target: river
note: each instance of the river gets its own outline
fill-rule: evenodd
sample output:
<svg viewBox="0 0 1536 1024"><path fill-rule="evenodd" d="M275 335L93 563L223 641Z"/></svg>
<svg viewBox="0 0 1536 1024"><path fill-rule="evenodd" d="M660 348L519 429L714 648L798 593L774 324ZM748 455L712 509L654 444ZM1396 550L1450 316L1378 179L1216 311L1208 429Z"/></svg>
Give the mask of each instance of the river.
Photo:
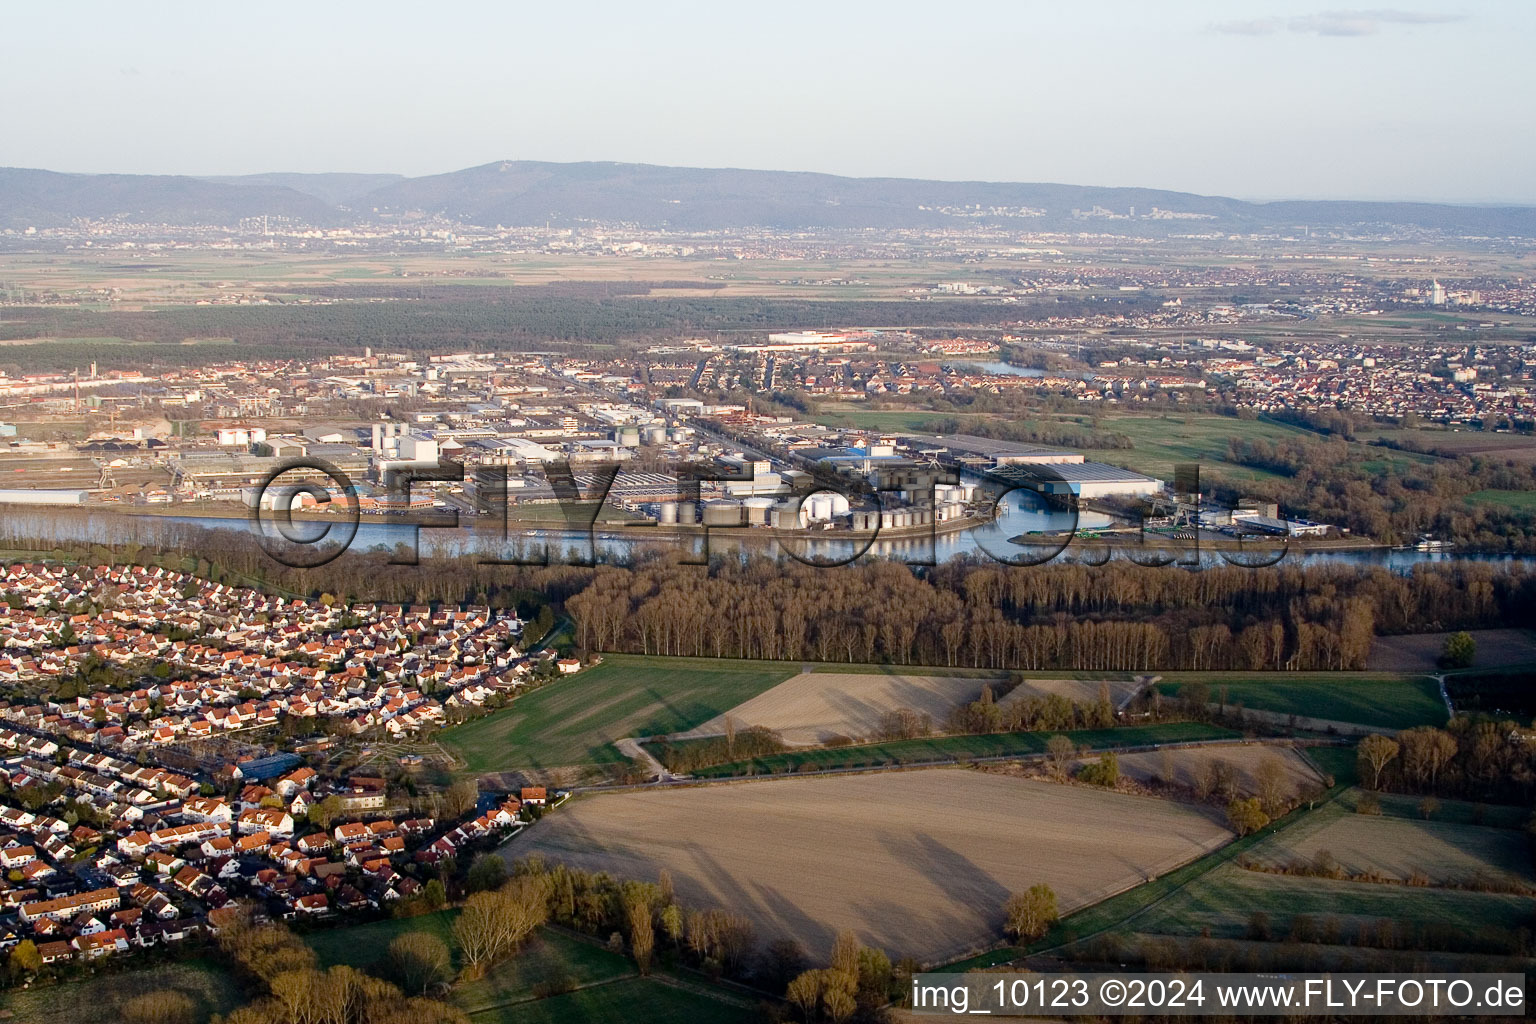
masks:
<svg viewBox="0 0 1536 1024"><path fill-rule="evenodd" d="M1111 557L1151 561L1159 552L1122 543L1065 543L1075 534L1071 514L1033 507L1010 500L992 523L969 530L895 539L798 533L782 539L766 529L713 529L709 535L710 554L732 551L765 553L840 564L852 558L891 558L914 564L933 564L968 554L1014 564L1032 564L1053 559L1093 563ZM419 550L421 557L479 556L494 559L537 557L547 547L553 561L591 561L621 561L647 550L670 546L701 555L701 536L658 536L642 530L600 526L592 535L561 529L534 529L515 534L510 544L482 520L463 520L458 528L431 528L362 519L349 546L353 550L392 550L402 545ZM215 531L233 544L257 544L249 519L207 516L137 515L108 510L40 510L27 508L8 511L0 536L18 539L47 538L62 542L83 542L114 546L133 543L153 547L192 543L187 527ZM1387 548L1297 548L1285 551L1282 565L1348 564L1381 566L1401 572L1418 564L1464 559L1535 562L1531 557ZM1277 541L1258 555L1223 554L1210 548L1181 553L1178 564L1212 566L1243 559L1260 564L1271 562ZM327 529L337 531L321 547L344 535L342 518L333 522L296 521L290 529L309 540ZM1111 526L1110 517L1084 511L1075 526L1079 535ZM1031 542L1017 543L1027 534Z"/></svg>

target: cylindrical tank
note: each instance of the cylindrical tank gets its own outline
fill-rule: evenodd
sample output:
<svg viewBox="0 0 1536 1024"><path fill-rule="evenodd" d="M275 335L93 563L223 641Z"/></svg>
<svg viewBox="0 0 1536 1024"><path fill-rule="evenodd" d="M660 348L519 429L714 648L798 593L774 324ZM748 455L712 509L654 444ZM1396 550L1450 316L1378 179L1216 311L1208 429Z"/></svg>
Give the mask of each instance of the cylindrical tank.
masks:
<svg viewBox="0 0 1536 1024"><path fill-rule="evenodd" d="M691 433L691 428L683 427L674 427L669 430L668 435L673 442L683 442L687 440Z"/></svg>
<svg viewBox="0 0 1536 1024"><path fill-rule="evenodd" d="M886 529L894 527L896 522L896 517L894 511L884 510L879 513L882 528Z"/></svg>
<svg viewBox="0 0 1536 1024"><path fill-rule="evenodd" d="M691 525L697 523L697 510L696 503L689 501L684 501L677 504L677 522L680 524L686 524Z"/></svg>
<svg viewBox="0 0 1536 1024"><path fill-rule="evenodd" d="M810 496L807 503L807 518L812 521L826 521L831 519L833 515L833 506L831 494L817 493Z"/></svg>
<svg viewBox="0 0 1536 1024"><path fill-rule="evenodd" d="M703 523L707 526L727 527L741 525L743 508L740 503L733 501L717 500L706 502L703 507Z"/></svg>
<svg viewBox="0 0 1536 1024"><path fill-rule="evenodd" d="M667 440L667 428L663 426L653 426L645 427L642 433L644 442L648 444L664 444Z"/></svg>
<svg viewBox="0 0 1536 1024"><path fill-rule="evenodd" d="M850 510L850 504L846 496L835 492L829 495L831 502L831 514L829 518L848 514Z"/></svg>
<svg viewBox="0 0 1536 1024"><path fill-rule="evenodd" d="M770 514L776 502L772 499L765 497L754 497L746 499L743 503L746 515L746 521L748 525L768 525L770 520Z"/></svg>
<svg viewBox="0 0 1536 1024"><path fill-rule="evenodd" d="M660 503L658 518L660 523L666 525L675 525L678 521L678 503L668 501Z"/></svg>
<svg viewBox="0 0 1536 1024"><path fill-rule="evenodd" d="M638 427L632 426L619 427L615 432L615 440L619 445L627 447L637 446L640 442L640 432Z"/></svg>

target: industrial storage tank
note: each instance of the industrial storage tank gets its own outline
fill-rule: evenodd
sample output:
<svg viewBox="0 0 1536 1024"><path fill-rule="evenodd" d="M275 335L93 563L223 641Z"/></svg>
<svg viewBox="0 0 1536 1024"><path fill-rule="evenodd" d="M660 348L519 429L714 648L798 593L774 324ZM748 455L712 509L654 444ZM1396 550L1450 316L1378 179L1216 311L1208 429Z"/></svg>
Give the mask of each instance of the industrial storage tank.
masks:
<svg viewBox="0 0 1536 1024"><path fill-rule="evenodd" d="M692 428L684 427L673 427L668 432L668 436L671 441L676 442L685 442L692 434Z"/></svg>
<svg viewBox="0 0 1536 1024"><path fill-rule="evenodd" d="M799 504L793 501L776 502L769 511L769 525L776 529L793 529L804 525Z"/></svg>
<svg viewBox="0 0 1536 1024"><path fill-rule="evenodd" d="M743 510L742 505L736 501L716 500L707 502L703 505L703 522L705 526L725 527L741 525Z"/></svg>
<svg viewBox="0 0 1536 1024"><path fill-rule="evenodd" d="M754 497L746 499L742 504L746 515L746 521L748 525L769 525L771 512L776 504L775 499L764 497Z"/></svg>
<svg viewBox="0 0 1536 1024"><path fill-rule="evenodd" d="M830 494L817 493L809 496L803 505L806 511L806 518L811 521L822 522L829 521L833 516L833 505Z"/></svg>
<svg viewBox="0 0 1536 1024"><path fill-rule="evenodd" d="M639 428L634 426L625 426L616 429L614 439L620 446L631 447L636 446L640 443L641 437Z"/></svg>
<svg viewBox="0 0 1536 1024"><path fill-rule="evenodd" d="M878 512L862 510L852 512L852 528L856 531L873 531L878 529L880 525L880 516Z"/></svg>
<svg viewBox="0 0 1536 1024"><path fill-rule="evenodd" d="M678 502L667 501L660 503L658 514L658 520L660 524L667 525L675 525L678 521Z"/></svg>
<svg viewBox="0 0 1536 1024"><path fill-rule="evenodd" d="M667 440L667 428L664 426L647 426L641 433L645 444L664 444Z"/></svg>

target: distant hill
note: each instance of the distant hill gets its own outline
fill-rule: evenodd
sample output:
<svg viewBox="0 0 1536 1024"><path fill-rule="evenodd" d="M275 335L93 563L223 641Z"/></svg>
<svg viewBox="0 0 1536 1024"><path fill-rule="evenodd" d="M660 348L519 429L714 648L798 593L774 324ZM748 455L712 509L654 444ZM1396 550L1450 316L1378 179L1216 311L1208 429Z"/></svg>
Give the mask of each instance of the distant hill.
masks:
<svg viewBox="0 0 1536 1024"><path fill-rule="evenodd" d="M222 224L262 213L324 224L363 222L419 211L482 226L574 225L588 222L626 223L688 231L742 228L930 228L974 223L1006 225L1023 230L1071 230L1122 234L1299 231L1303 228L1399 226L1464 235L1536 237L1536 207L1488 207L1441 204L1305 201L1262 203L1160 190L1044 184L934 181L891 178L852 178L800 172L681 168L638 164L504 161L439 175L412 178L366 174L267 174L214 178L172 176L74 175L0 168L0 227L53 226L77 217L125 216L150 222Z"/></svg>
<svg viewBox="0 0 1536 1024"><path fill-rule="evenodd" d="M43 170L0 168L0 228L59 227L78 217L101 219L120 217L136 222L181 225L234 223L243 218L266 215L288 217L316 224L338 223L345 218L331 203L289 188L266 185L234 185L181 176L63 174Z"/></svg>
<svg viewBox="0 0 1536 1024"><path fill-rule="evenodd" d="M330 173L311 174L275 172L237 176L207 176L200 180L230 185L288 188L317 198L332 206L351 206L356 200L370 192L404 180L405 176L396 174Z"/></svg>

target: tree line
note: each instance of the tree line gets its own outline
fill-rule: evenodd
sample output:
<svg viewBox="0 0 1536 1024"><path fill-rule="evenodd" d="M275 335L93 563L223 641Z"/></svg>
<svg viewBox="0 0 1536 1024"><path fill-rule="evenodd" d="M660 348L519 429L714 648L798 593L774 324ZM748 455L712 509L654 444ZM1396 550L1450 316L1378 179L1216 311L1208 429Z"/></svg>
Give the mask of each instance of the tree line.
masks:
<svg viewBox="0 0 1536 1024"><path fill-rule="evenodd" d="M1376 734L1363 738L1356 748L1361 784L1371 790L1499 802L1530 804L1536 795L1536 745L1528 741L1529 732L1513 721L1481 716L1458 715L1442 727L1422 726L1398 732L1395 736Z"/></svg>
<svg viewBox="0 0 1536 1024"><path fill-rule="evenodd" d="M1226 461L1276 474L1257 480L1223 480L1218 469L1210 475L1218 493L1233 499L1239 495L1276 501L1290 513L1346 527L1354 534L1392 543L1406 542L1424 534L1490 551L1536 552L1536 515L1527 510L1465 500L1479 491L1536 491L1536 465L1487 456L1463 456L1410 464L1404 458L1368 457L1341 440L1298 437L1278 441L1232 439L1227 446Z"/></svg>
<svg viewBox="0 0 1536 1024"><path fill-rule="evenodd" d="M1410 574L1350 566L1277 567L1259 570L1225 567L1193 572L1116 562L1097 567L1069 564L1014 568L962 558L922 572L885 561L830 570L760 558L719 561L706 569L662 557L627 566L595 568L586 587L566 599L581 648L663 655L863 663L925 664L1020 670L1346 670L1363 668L1374 634L1517 624L1526 620L1536 593L1536 577L1523 567L1461 562L1418 567Z"/></svg>

